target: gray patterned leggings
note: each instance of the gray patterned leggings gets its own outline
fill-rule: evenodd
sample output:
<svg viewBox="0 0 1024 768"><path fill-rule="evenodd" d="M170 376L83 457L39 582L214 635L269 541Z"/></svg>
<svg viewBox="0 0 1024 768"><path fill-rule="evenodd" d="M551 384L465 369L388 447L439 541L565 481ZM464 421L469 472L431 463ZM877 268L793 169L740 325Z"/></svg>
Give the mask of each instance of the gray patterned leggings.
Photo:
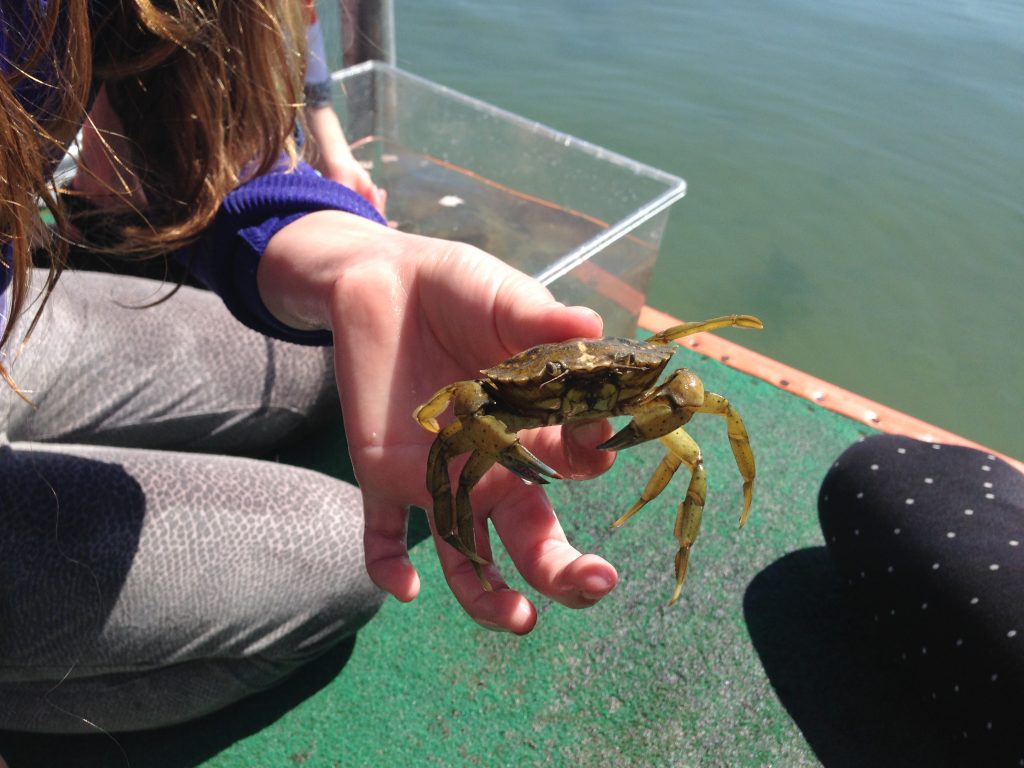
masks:
<svg viewBox="0 0 1024 768"><path fill-rule="evenodd" d="M360 495L353 486L309 470L237 455L271 454L279 445L338 411L328 350L286 345L245 329L228 315L216 296L186 287L165 303L139 309L159 296L159 283L121 276L74 272L61 279L32 338L9 367L34 408L0 383L0 729L58 732L141 729L175 723L210 712L275 683L367 622L383 598L364 573ZM8 354L18 350L17 333Z"/></svg>

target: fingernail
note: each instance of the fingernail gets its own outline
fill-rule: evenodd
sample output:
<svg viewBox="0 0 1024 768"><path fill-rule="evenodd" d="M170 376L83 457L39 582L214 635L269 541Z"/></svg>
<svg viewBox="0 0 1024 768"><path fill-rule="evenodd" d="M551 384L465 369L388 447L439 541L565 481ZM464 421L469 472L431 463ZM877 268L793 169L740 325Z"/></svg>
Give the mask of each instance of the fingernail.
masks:
<svg viewBox="0 0 1024 768"><path fill-rule="evenodd" d="M574 305L568 308L580 314L584 314L593 319L596 319L601 322L603 327L603 320L598 312L591 308L583 305Z"/></svg>
<svg viewBox="0 0 1024 768"><path fill-rule="evenodd" d="M585 599L595 601L602 599L610 592L614 585L612 581L605 577L596 574L588 576L584 580L581 589L581 594Z"/></svg>
<svg viewBox="0 0 1024 768"><path fill-rule="evenodd" d="M604 441L605 437L606 427L604 421L593 421L580 423L571 427L569 431L572 441L582 448L594 448L599 444Z"/></svg>

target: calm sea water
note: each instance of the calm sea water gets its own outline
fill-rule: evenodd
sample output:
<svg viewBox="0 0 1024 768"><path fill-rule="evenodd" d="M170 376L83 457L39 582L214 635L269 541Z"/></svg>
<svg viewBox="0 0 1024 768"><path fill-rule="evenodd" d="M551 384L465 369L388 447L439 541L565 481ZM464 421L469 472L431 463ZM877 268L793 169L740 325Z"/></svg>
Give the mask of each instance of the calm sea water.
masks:
<svg viewBox="0 0 1024 768"><path fill-rule="evenodd" d="M399 67L688 179L689 192L673 210L648 303L687 319L732 312L756 313L766 321L767 331L732 335L735 340L772 357L1017 457L1024 456L1024 262L1024 4L1017 0L787 0L687 1L527 0L510 4L481 0L398 0L395 5Z"/></svg>

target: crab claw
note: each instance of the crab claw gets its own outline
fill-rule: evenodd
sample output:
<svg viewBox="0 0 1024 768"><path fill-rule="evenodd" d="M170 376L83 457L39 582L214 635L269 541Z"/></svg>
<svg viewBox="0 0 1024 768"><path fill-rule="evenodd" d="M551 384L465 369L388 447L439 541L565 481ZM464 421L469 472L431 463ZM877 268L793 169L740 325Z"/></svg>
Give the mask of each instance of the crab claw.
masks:
<svg viewBox="0 0 1024 768"><path fill-rule="evenodd" d="M689 421L690 414L685 407L664 407L653 400L654 405L647 411L637 413L628 424L597 448L604 450L621 450L633 447L647 441L663 437ZM665 396L659 393L659 399L665 399Z"/></svg>
<svg viewBox="0 0 1024 768"><path fill-rule="evenodd" d="M557 480L563 479L562 475L542 461L517 441L501 451L497 459L500 464L526 481L537 484L548 484L548 477Z"/></svg>
<svg viewBox="0 0 1024 768"><path fill-rule="evenodd" d="M440 431L440 425L436 417L446 409L450 400L464 382L457 382L441 389L428 401L420 405L413 414L413 418L425 429L436 434Z"/></svg>
<svg viewBox="0 0 1024 768"><path fill-rule="evenodd" d="M616 451L632 447L651 438L643 434L635 419L632 420L623 428L606 441L596 447L601 450Z"/></svg>

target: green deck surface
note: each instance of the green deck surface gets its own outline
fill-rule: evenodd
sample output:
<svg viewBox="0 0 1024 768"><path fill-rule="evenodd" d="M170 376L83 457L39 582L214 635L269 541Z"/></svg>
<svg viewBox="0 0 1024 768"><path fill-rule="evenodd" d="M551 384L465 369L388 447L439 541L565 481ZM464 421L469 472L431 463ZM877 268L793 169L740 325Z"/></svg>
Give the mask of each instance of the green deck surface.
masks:
<svg viewBox="0 0 1024 768"><path fill-rule="evenodd" d="M617 532L606 528L638 494L661 454L657 444L622 452L613 470L596 482L551 484L550 492L570 538L582 550L600 553L619 568L620 586L595 609L574 612L538 598L539 621L534 633L522 638L483 630L465 617L446 588L430 541L416 544L411 556L423 579L422 595L408 606L391 599L355 640L283 685L198 722L149 733L63 738L0 734L0 752L12 766L207 766L702 765L751 766L940 764L941 744L903 687L878 659L879 655L844 600L817 523L816 496L820 481L839 452L870 429L684 349L675 361L699 372L708 388L730 397L747 423L760 468L749 526L737 531L741 486L721 420L709 416L692 423L692 433L704 447L710 487L702 534L693 554L684 597L674 609L665 607L672 588L673 518L687 481L678 477L662 496Z"/></svg>

